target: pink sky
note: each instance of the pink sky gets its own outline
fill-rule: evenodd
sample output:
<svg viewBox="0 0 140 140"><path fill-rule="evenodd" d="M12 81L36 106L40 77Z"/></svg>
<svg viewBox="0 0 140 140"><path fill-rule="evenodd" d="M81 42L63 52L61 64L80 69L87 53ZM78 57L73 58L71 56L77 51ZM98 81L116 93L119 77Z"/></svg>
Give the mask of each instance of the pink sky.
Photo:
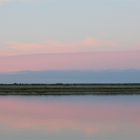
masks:
<svg viewBox="0 0 140 140"><path fill-rule="evenodd" d="M140 46L139 44L132 44L134 45L130 47L126 47L126 44L122 44L119 42L113 40L105 39L98 39L94 37L89 37L78 41L66 42L68 41L60 41L50 40L45 42L39 43L30 43L14 42L10 42L4 43L0 42L0 56L4 56L19 55L36 54L45 53L49 54L54 53L71 53L88 52L113 52L117 51L121 52L126 51L138 51L140 50L139 46Z"/></svg>
<svg viewBox="0 0 140 140"><path fill-rule="evenodd" d="M22 71L35 70L33 71L44 70L85 70L124 69L140 69L140 45L139 36L140 22L139 9L140 1L138 0L107 0L105 3L104 0L99 1L89 0L83 0L79 1L71 0L68 1L62 0L0 0L0 6L1 12L0 16L1 20L0 33L0 72Z"/></svg>
<svg viewBox="0 0 140 140"><path fill-rule="evenodd" d="M38 70L36 71L43 70L100 70L119 69L140 69L140 62L139 64L140 56L140 51L127 51L125 52L103 52L83 53L78 53L50 54L38 54L28 55L10 56L0 57L0 72L12 72L16 71L33 70Z"/></svg>
<svg viewBox="0 0 140 140"><path fill-rule="evenodd" d="M90 37L77 41L70 42L60 41L49 41L42 43L1 43L2 48L0 48L0 72L7 72L26 71L30 70L34 71L47 70L108 70L115 69L113 70L124 69L140 69L140 64L139 62L140 58L140 54L139 45L137 44L136 43L134 47L127 47L127 50L125 45L123 46L118 42L112 40L102 39L98 39L94 37Z"/></svg>

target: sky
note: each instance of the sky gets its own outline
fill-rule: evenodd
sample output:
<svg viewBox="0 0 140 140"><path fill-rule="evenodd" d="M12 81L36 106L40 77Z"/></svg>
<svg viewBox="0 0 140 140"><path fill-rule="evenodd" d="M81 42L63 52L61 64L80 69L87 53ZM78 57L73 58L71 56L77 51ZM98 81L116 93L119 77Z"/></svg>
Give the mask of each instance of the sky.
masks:
<svg viewBox="0 0 140 140"><path fill-rule="evenodd" d="M23 71L59 70L109 70L140 69L140 39L139 41L140 33L140 0L0 0L0 73Z"/></svg>

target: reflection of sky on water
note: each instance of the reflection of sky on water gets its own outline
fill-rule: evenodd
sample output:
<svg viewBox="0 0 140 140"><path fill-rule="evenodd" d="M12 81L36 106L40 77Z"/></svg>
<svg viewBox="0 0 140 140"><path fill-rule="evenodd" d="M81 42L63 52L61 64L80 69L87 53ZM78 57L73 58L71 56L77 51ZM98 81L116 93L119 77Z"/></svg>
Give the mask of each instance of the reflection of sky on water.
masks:
<svg viewBox="0 0 140 140"><path fill-rule="evenodd" d="M140 139L140 96L72 96L64 97L66 96L54 97L50 96L46 97L45 96L35 97L0 97L0 138L8 140L14 140L18 139L23 140L43 140L47 139L52 140L86 140L94 139L107 140L123 140Z"/></svg>

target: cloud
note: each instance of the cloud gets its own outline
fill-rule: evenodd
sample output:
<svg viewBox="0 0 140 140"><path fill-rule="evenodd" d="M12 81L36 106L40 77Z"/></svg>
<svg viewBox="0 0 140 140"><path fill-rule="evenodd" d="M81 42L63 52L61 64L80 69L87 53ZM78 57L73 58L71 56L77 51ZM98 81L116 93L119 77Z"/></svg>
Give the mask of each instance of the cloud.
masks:
<svg viewBox="0 0 140 140"><path fill-rule="evenodd" d="M39 54L43 53L50 54L71 53L75 53L92 52L114 52L131 51L135 51L140 50L139 44L134 44L130 46L132 47L125 46L127 45L116 41L104 39L98 39L94 37L88 37L79 41L71 42L51 40L39 44L35 43L28 43L16 42L6 43L0 42L0 56L18 55L35 54Z"/></svg>
<svg viewBox="0 0 140 140"><path fill-rule="evenodd" d="M28 54L45 53L71 53L84 52L88 52L105 51L114 50L114 48L117 48L118 44L117 44L112 41L104 40L100 40L93 37L91 37L75 42L69 42L51 41L51 40L45 43L40 44L28 43L0 43L1 45L0 50L0 54L1 56L6 55L15 55Z"/></svg>

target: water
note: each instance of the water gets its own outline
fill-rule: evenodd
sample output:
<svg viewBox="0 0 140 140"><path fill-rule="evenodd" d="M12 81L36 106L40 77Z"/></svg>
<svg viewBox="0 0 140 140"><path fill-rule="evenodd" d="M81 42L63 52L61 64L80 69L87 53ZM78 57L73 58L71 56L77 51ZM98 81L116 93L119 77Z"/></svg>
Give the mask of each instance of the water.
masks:
<svg viewBox="0 0 140 140"><path fill-rule="evenodd" d="M140 96L43 96L37 97L33 96L29 97L23 96L0 96L0 139L5 140L133 140L140 140Z"/></svg>

